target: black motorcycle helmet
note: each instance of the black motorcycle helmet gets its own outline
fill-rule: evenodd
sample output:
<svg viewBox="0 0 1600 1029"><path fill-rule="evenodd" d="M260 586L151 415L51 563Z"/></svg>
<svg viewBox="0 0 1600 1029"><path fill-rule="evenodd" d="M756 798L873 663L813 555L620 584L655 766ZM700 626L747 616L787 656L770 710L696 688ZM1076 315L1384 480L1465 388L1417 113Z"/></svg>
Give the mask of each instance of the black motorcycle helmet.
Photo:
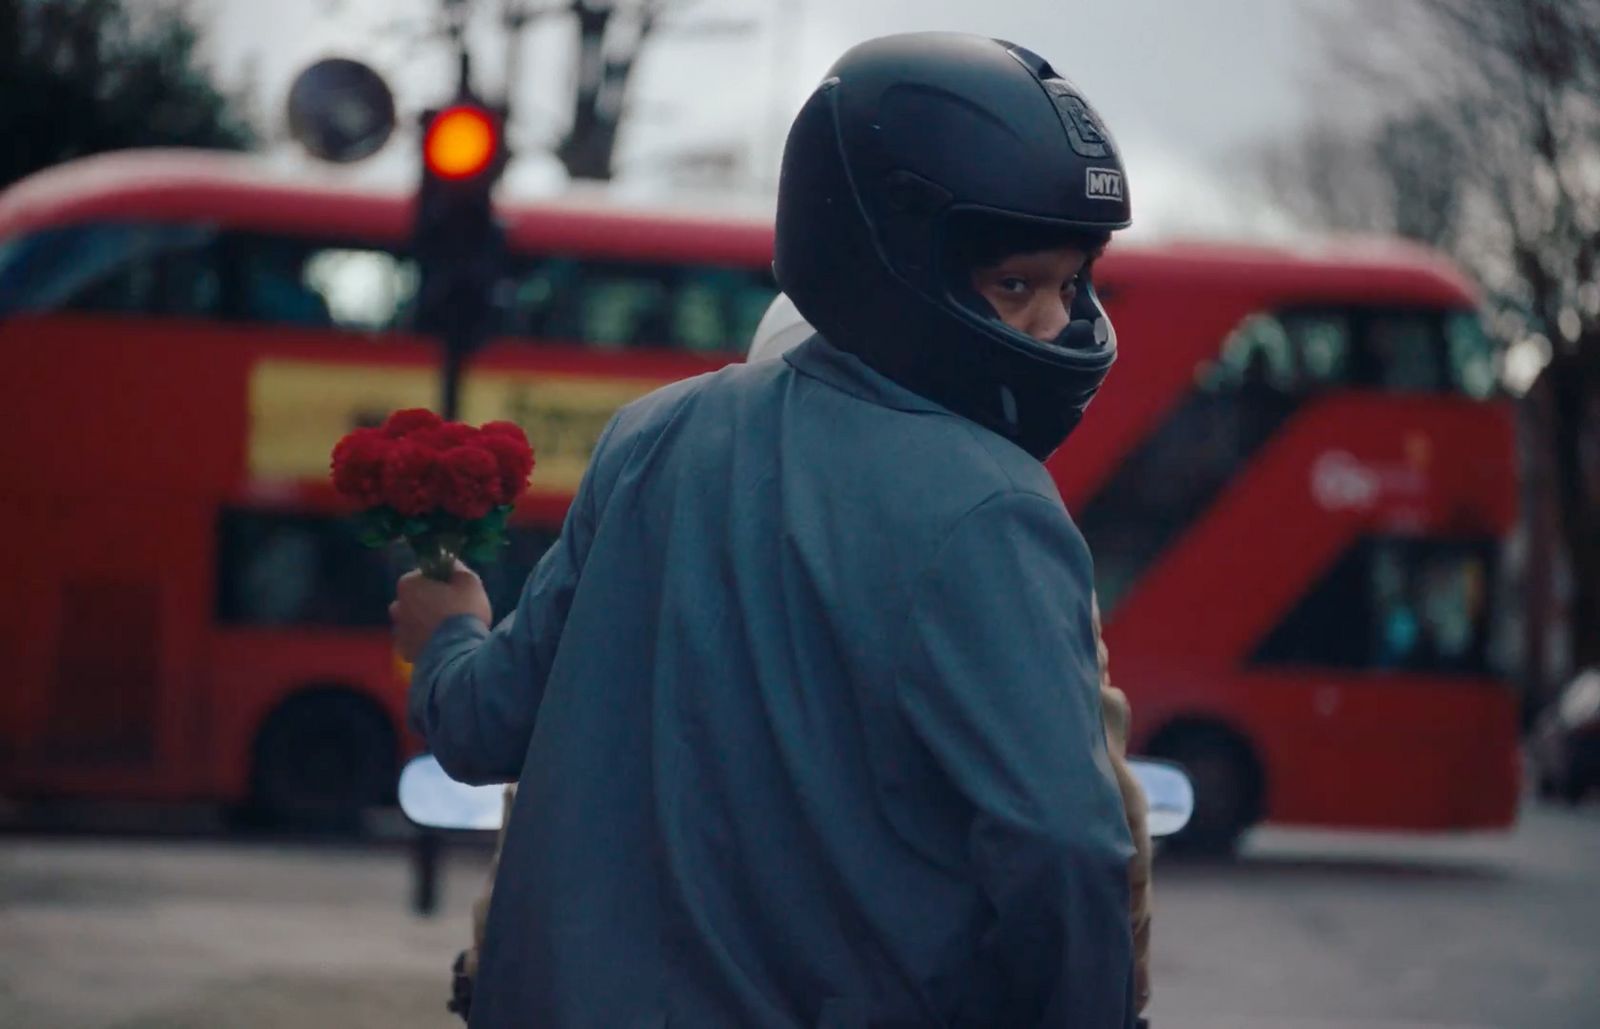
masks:
<svg viewBox="0 0 1600 1029"><path fill-rule="evenodd" d="M881 38L858 45L841 58L799 112L786 142L778 197L775 270L780 286L822 336L898 383L1015 441L1043 461L1075 427L1116 357L1116 337L1086 270L1079 282L1068 328L1053 342L1043 343L1007 326L970 287L972 239L1015 239L1011 252L1065 245L1093 251L1131 221L1125 172L1114 142L1080 92L1039 56L1011 43L955 33L916 33Z"/></svg>

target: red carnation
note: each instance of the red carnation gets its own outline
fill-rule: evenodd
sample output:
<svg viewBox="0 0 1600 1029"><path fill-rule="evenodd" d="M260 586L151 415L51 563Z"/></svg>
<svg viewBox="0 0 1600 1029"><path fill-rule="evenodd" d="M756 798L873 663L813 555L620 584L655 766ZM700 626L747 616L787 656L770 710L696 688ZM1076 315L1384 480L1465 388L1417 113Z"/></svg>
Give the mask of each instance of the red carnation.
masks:
<svg viewBox="0 0 1600 1029"><path fill-rule="evenodd" d="M435 413L426 409L406 409L392 413L382 427L382 433L392 439L404 438L414 432L436 428L443 424L443 420Z"/></svg>
<svg viewBox="0 0 1600 1029"><path fill-rule="evenodd" d="M480 432L486 436L500 436L510 438L527 447L528 443L526 435L521 426L516 423L504 420L488 422L481 427Z"/></svg>
<svg viewBox="0 0 1600 1029"><path fill-rule="evenodd" d="M493 455L481 448L464 446L452 449L437 457L441 488L440 502L447 512L462 519L473 520L487 516L498 504L500 481L498 465Z"/></svg>
<svg viewBox="0 0 1600 1029"><path fill-rule="evenodd" d="M492 456L496 464L498 485L497 504L513 504L526 488L535 464L535 457L518 428L516 439L507 434L491 434L485 431L478 440L478 447Z"/></svg>
<svg viewBox="0 0 1600 1029"><path fill-rule="evenodd" d="M435 468L437 457L435 453L406 439L391 442L389 454L383 468L383 496L386 503L403 516L415 517L424 515L441 505Z"/></svg>
<svg viewBox="0 0 1600 1029"><path fill-rule="evenodd" d="M422 572L434 580L449 581L459 555L486 561L505 543L504 507L515 502L527 486L535 459L522 428L510 422L494 422L480 429L461 423L445 422L426 408L394 412L380 428L357 429L338 442L332 454L332 478L338 491L366 508L357 518L362 543L377 548L402 537L412 548Z"/></svg>
<svg viewBox="0 0 1600 1029"><path fill-rule="evenodd" d="M479 430L463 423L451 422L419 430L405 438L435 452L444 452L463 446L475 445L479 436Z"/></svg>
<svg viewBox="0 0 1600 1029"><path fill-rule="evenodd" d="M332 478L337 490L364 506L375 506L384 503L384 468L392 443L380 430L371 428L356 429L340 441L332 453Z"/></svg>

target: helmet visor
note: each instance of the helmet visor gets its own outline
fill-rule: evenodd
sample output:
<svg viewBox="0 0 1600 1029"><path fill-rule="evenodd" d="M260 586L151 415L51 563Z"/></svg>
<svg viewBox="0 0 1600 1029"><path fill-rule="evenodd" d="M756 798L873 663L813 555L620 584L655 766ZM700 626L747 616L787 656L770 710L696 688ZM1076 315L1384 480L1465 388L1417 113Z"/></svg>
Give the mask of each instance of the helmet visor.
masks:
<svg viewBox="0 0 1600 1029"><path fill-rule="evenodd" d="M1050 222L986 211L956 210L947 218L942 240L942 270L950 301L964 315L980 318L1015 344L1022 342L1054 350L1092 353L1115 349L1115 332L1093 284L1093 264L1106 245L1108 236ZM995 289L994 274L1016 259L1026 260L1040 256L1053 277L1052 257L1079 268L1071 283L1065 325L1050 338L1042 338L1008 322L984 292L983 283ZM1053 282L1034 284L1049 287L1052 295L1059 284ZM1015 284L1019 289L1028 286L1025 275Z"/></svg>

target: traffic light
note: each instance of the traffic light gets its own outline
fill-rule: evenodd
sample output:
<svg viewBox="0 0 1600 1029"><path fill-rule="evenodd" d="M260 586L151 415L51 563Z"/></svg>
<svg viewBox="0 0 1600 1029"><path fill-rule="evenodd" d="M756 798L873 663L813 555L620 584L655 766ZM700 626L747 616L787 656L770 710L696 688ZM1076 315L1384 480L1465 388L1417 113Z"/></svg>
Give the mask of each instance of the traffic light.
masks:
<svg viewBox="0 0 1600 1029"><path fill-rule="evenodd" d="M485 175L502 156L500 143L502 127L494 113L480 106L468 103L455 105L433 113L425 127L424 138L424 160L428 174L436 178L459 182Z"/></svg>
<svg viewBox="0 0 1600 1029"><path fill-rule="evenodd" d="M453 407L454 376L460 357L482 343L494 331L493 291L503 269L504 234L495 217L491 193L507 162L503 113L464 94L449 106L423 114L422 165L414 228L414 246L421 277L413 325L418 331L439 336L446 349L446 407Z"/></svg>

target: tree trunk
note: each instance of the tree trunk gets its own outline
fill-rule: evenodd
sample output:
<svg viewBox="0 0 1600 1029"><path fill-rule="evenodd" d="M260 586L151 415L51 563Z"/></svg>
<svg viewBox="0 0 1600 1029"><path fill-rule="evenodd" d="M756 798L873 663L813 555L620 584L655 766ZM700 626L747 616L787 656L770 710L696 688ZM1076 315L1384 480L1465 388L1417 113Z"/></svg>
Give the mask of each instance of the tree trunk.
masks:
<svg viewBox="0 0 1600 1029"><path fill-rule="evenodd" d="M574 128L557 148L557 154L571 179L610 180L614 174L614 157L619 125L594 116L592 111L583 119L575 119Z"/></svg>
<svg viewBox="0 0 1600 1029"><path fill-rule="evenodd" d="M619 22L614 16L617 8L610 4L590 8L588 0L575 0L572 7L578 26L578 78L571 126L555 151L572 179L610 180L615 174L614 160L629 80L639 55L654 29L660 5L646 2L637 9L637 23Z"/></svg>
<svg viewBox="0 0 1600 1029"><path fill-rule="evenodd" d="M1574 585L1571 628L1573 668L1600 663L1600 511L1597 507L1592 472L1584 463L1585 441L1600 438L1600 426L1593 415L1600 407L1600 339L1585 339L1577 349L1577 356L1559 356L1545 371L1551 389L1555 486L1562 533L1571 559Z"/></svg>

